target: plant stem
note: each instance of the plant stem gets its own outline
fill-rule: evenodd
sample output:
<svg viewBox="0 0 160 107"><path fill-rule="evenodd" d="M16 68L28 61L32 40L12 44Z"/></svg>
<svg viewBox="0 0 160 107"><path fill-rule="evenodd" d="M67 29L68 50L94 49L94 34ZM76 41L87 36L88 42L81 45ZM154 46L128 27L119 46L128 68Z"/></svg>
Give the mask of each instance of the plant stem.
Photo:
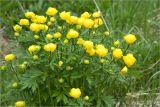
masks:
<svg viewBox="0 0 160 107"><path fill-rule="evenodd" d="M131 45L128 45L124 52L125 55L127 51L130 46Z"/></svg>
<svg viewBox="0 0 160 107"><path fill-rule="evenodd" d="M18 81L20 81L18 77L18 75L13 66L12 61L11 64L12 72L13 70L15 74Z"/></svg>
<svg viewBox="0 0 160 107"><path fill-rule="evenodd" d="M39 102L39 106L41 107L41 101L40 90L38 86L38 92Z"/></svg>

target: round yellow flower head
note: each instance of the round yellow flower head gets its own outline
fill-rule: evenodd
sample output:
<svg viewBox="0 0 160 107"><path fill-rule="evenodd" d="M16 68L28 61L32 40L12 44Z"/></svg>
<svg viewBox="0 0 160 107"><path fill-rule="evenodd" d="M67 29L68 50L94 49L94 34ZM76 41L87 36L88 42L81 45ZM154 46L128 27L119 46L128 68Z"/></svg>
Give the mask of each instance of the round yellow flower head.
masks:
<svg viewBox="0 0 160 107"><path fill-rule="evenodd" d="M126 73L128 70L128 68L126 66L122 68L120 72L121 75Z"/></svg>
<svg viewBox="0 0 160 107"><path fill-rule="evenodd" d="M81 17L87 19L91 16L88 12L83 12L85 13L81 14Z"/></svg>
<svg viewBox="0 0 160 107"><path fill-rule="evenodd" d="M6 55L4 59L6 60L4 61L10 62L8 61L13 61L15 59L15 55L13 54L9 54L7 55Z"/></svg>
<svg viewBox="0 0 160 107"><path fill-rule="evenodd" d="M86 101L90 100L89 99L89 96L85 96L84 99Z"/></svg>
<svg viewBox="0 0 160 107"><path fill-rule="evenodd" d="M83 45L85 49L92 49L94 46L93 42L91 41L84 41Z"/></svg>
<svg viewBox="0 0 160 107"><path fill-rule="evenodd" d="M36 15L37 24L38 23L45 23L47 20L48 19L44 16Z"/></svg>
<svg viewBox="0 0 160 107"><path fill-rule="evenodd" d="M25 107L26 105L25 101L17 101L15 104L16 107Z"/></svg>
<svg viewBox="0 0 160 107"><path fill-rule="evenodd" d="M54 37L50 34L47 34L46 37L47 40L50 40Z"/></svg>
<svg viewBox="0 0 160 107"><path fill-rule="evenodd" d="M62 20L68 20L70 17L70 12L66 12L64 11L59 14L59 15Z"/></svg>
<svg viewBox="0 0 160 107"><path fill-rule="evenodd" d="M82 39L84 38L78 38L77 43L79 45L83 45L83 43L86 42Z"/></svg>
<svg viewBox="0 0 160 107"><path fill-rule="evenodd" d="M94 24L99 26L103 24L103 22L101 18L96 18L98 19L94 19Z"/></svg>
<svg viewBox="0 0 160 107"><path fill-rule="evenodd" d="M88 28L92 28L94 24L94 21L90 19L85 19L83 25L84 27Z"/></svg>
<svg viewBox="0 0 160 107"><path fill-rule="evenodd" d="M30 19L35 18L35 16L36 16L34 12L26 12L25 15L26 18L32 18Z"/></svg>
<svg viewBox="0 0 160 107"><path fill-rule="evenodd" d="M127 44L132 44L137 40L135 35L131 34L129 34L125 36L124 35L124 39Z"/></svg>
<svg viewBox="0 0 160 107"><path fill-rule="evenodd" d="M84 62L84 64L89 64L90 63L89 60L85 59Z"/></svg>
<svg viewBox="0 0 160 107"><path fill-rule="evenodd" d="M48 26L52 25L52 23L53 22L49 21L47 23Z"/></svg>
<svg viewBox="0 0 160 107"><path fill-rule="evenodd" d="M58 30L62 30L62 26L58 26L57 28Z"/></svg>
<svg viewBox="0 0 160 107"><path fill-rule="evenodd" d="M56 38L61 38L62 34L59 32L55 32L57 33L54 33L53 37Z"/></svg>
<svg viewBox="0 0 160 107"><path fill-rule="evenodd" d="M101 57L105 57L107 55L108 51L108 49L103 46L105 45L98 44L100 45L96 45L96 54Z"/></svg>
<svg viewBox="0 0 160 107"><path fill-rule="evenodd" d="M78 18L77 23L79 25L83 25L83 24L85 20L84 18Z"/></svg>
<svg viewBox="0 0 160 107"><path fill-rule="evenodd" d="M48 30L48 26L44 24L39 24L40 30L47 31Z"/></svg>
<svg viewBox="0 0 160 107"><path fill-rule="evenodd" d="M77 24L78 18L77 16L71 16L68 21L69 21L70 24Z"/></svg>
<svg viewBox="0 0 160 107"><path fill-rule="evenodd" d="M78 38L79 37L79 33L73 29L70 29L66 36L68 39L74 38Z"/></svg>
<svg viewBox="0 0 160 107"><path fill-rule="evenodd" d="M27 68L26 64L21 64L20 63L19 68L23 70Z"/></svg>
<svg viewBox="0 0 160 107"><path fill-rule="evenodd" d="M95 12L92 14L93 18L97 18L101 16L101 15L100 11L96 11L98 12Z"/></svg>
<svg viewBox="0 0 160 107"><path fill-rule="evenodd" d="M69 66L68 67L67 65L66 70L69 71L73 70L73 67Z"/></svg>
<svg viewBox="0 0 160 107"><path fill-rule="evenodd" d="M50 21L53 22L57 21L56 20L54 17L50 17Z"/></svg>
<svg viewBox="0 0 160 107"><path fill-rule="evenodd" d="M44 45L44 50L48 52L54 52L57 47L57 45L52 43L47 43L49 44Z"/></svg>
<svg viewBox="0 0 160 107"><path fill-rule="evenodd" d="M18 25L13 26L14 31L16 31L17 32L22 30L22 27L21 26L17 24Z"/></svg>
<svg viewBox="0 0 160 107"><path fill-rule="evenodd" d="M29 53L33 54L32 53L37 51L36 45L31 45L31 47L30 45L28 49Z"/></svg>
<svg viewBox="0 0 160 107"><path fill-rule="evenodd" d="M25 25L25 26L29 25L29 20L27 19L20 19L19 24L21 25Z"/></svg>
<svg viewBox="0 0 160 107"><path fill-rule="evenodd" d="M31 23L30 28L31 31L36 32L40 31L40 25L35 23Z"/></svg>
<svg viewBox="0 0 160 107"><path fill-rule="evenodd" d="M34 35L34 39L39 39L39 35Z"/></svg>
<svg viewBox="0 0 160 107"><path fill-rule="evenodd" d="M70 91L69 95L74 98L76 99L80 98L81 94L81 90L78 88L72 88Z"/></svg>
<svg viewBox="0 0 160 107"><path fill-rule="evenodd" d="M112 55L114 58L119 59L123 56L123 53L121 49L117 48L113 50Z"/></svg>
<svg viewBox="0 0 160 107"><path fill-rule="evenodd" d="M62 42L65 44L67 44L69 42L68 39L66 39Z"/></svg>
<svg viewBox="0 0 160 107"><path fill-rule="evenodd" d="M76 25L76 29L81 29L81 25Z"/></svg>
<svg viewBox="0 0 160 107"><path fill-rule="evenodd" d="M129 53L125 56L123 56L123 60L125 64L129 67L132 67L130 66L134 65L135 61L136 63L136 58L132 55L134 54Z"/></svg>
<svg viewBox="0 0 160 107"><path fill-rule="evenodd" d="M96 51L94 48L90 48L92 49L87 49L86 51L90 56L94 56Z"/></svg>
<svg viewBox="0 0 160 107"><path fill-rule="evenodd" d="M16 32L13 34L17 37L19 37L20 34L17 32Z"/></svg>
<svg viewBox="0 0 160 107"><path fill-rule="evenodd" d="M59 61L58 64L59 68L60 67L63 65L63 61Z"/></svg>
<svg viewBox="0 0 160 107"><path fill-rule="evenodd" d="M118 40L114 42L114 46L118 46L120 43L120 41Z"/></svg>
<svg viewBox="0 0 160 107"><path fill-rule="evenodd" d="M51 16L55 16L58 11L56 8L50 7L49 7L46 12L47 15Z"/></svg>

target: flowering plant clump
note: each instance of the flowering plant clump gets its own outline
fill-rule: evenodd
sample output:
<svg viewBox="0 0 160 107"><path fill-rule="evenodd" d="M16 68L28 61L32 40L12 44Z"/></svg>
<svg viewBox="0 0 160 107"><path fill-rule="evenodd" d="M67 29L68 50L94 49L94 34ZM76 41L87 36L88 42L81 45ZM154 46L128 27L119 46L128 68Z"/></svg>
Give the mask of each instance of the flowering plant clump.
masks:
<svg viewBox="0 0 160 107"><path fill-rule="evenodd" d="M14 34L18 44L19 42L19 47L12 52L4 57L5 62L3 66L1 66L1 70L11 72L15 75L16 79L13 78L13 84L11 84L12 89L10 93L14 92L16 100L8 99L7 104L10 105L16 104L14 105L18 107L31 106L97 106L106 106L113 105L114 101L112 97L112 84L113 80L117 78L121 80L127 76L127 71L132 68L136 61L136 59L131 51L128 52L129 47L136 41L136 36L132 34L127 34L119 40L113 41L109 35L112 34L107 31L103 31L103 21L101 17L101 12L99 11L93 13L85 12L80 15L75 16L70 11L65 11L59 12L56 8L50 7L46 10L45 15L38 15L33 12L27 12L24 14L24 18L19 20L16 25L13 26ZM18 48L20 51L16 52Z"/></svg>

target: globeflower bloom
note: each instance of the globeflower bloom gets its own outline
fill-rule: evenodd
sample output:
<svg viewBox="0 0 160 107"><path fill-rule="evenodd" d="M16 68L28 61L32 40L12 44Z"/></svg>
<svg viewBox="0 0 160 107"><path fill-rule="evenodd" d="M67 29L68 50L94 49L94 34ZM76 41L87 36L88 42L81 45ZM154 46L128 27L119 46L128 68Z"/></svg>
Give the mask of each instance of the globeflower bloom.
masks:
<svg viewBox="0 0 160 107"><path fill-rule="evenodd" d="M31 23L30 28L31 31L36 32L40 31L40 25L35 23Z"/></svg>
<svg viewBox="0 0 160 107"><path fill-rule="evenodd" d="M17 32L22 30L22 27L21 26L17 24L18 25L13 26L14 31L16 31Z"/></svg>
<svg viewBox="0 0 160 107"><path fill-rule="evenodd" d="M32 18L30 19L35 18L35 16L36 16L34 12L26 12L25 15L26 18Z"/></svg>
<svg viewBox="0 0 160 107"><path fill-rule="evenodd" d="M130 66L134 65L135 61L136 63L136 58L132 55L134 54L129 53L125 56L123 56L123 60L125 64L129 67L132 67Z"/></svg>
<svg viewBox="0 0 160 107"><path fill-rule="evenodd" d="M84 27L88 28L92 28L94 24L94 21L90 19L85 19L83 25Z"/></svg>
<svg viewBox="0 0 160 107"><path fill-rule="evenodd" d="M87 19L91 16L88 12L85 12L81 14L81 17Z"/></svg>
<svg viewBox="0 0 160 107"><path fill-rule="evenodd" d="M25 107L26 105L25 101L17 101L15 104L16 107Z"/></svg>
<svg viewBox="0 0 160 107"><path fill-rule="evenodd" d="M48 19L44 16L36 15L36 22L39 23L45 23L47 20Z"/></svg>
<svg viewBox="0 0 160 107"><path fill-rule="evenodd" d="M19 22L20 25L24 25L25 26L29 25L29 20L27 19L21 19Z"/></svg>
<svg viewBox="0 0 160 107"><path fill-rule="evenodd" d="M81 90L78 88L72 88L69 93L70 96L76 99L80 98L81 94Z"/></svg>
<svg viewBox="0 0 160 107"><path fill-rule="evenodd" d="M46 37L47 40L50 40L54 37L50 34L47 34Z"/></svg>
<svg viewBox="0 0 160 107"><path fill-rule="evenodd" d="M51 16L55 16L58 11L56 8L50 7L49 7L46 12L47 15Z"/></svg>
<svg viewBox="0 0 160 107"><path fill-rule="evenodd" d="M57 45L52 43L47 43L49 44L44 45L44 50L47 52L54 52L57 47Z"/></svg>
<svg viewBox="0 0 160 107"><path fill-rule="evenodd" d="M77 43L79 45L83 45L83 43L86 42L82 39L84 38L78 38Z"/></svg>
<svg viewBox="0 0 160 107"><path fill-rule="evenodd" d="M96 48L96 54L101 57L105 57L107 55L108 51L108 49L104 47L104 46L100 44L101 45L97 45Z"/></svg>
<svg viewBox="0 0 160 107"><path fill-rule="evenodd" d="M73 29L70 29L66 36L68 39L75 38L79 37L79 33Z"/></svg>
<svg viewBox="0 0 160 107"><path fill-rule="evenodd" d="M127 44L132 44L137 40L136 36L132 34L127 34L129 35L124 36L124 39Z"/></svg>
<svg viewBox="0 0 160 107"><path fill-rule="evenodd" d="M62 20L68 20L70 17L70 12L66 12L64 11L59 14L59 15Z"/></svg>
<svg viewBox="0 0 160 107"><path fill-rule="evenodd" d="M87 49L86 52L87 53L91 56L94 56L96 52L97 51L93 48L89 49Z"/></svg>
<svg viewBox="0 0 160 107"><path fill-rule="evenodd" d="M40 50L42 48L38 45L33 45L29 46L28 50L31 55L33 52L36 52Z"/></svg>
<svg viewBox="0 0 160 107"><path fill-rule="evenodd" d="M70 24L77 24L78 18L79 17L74 16L72 16L66 21Z"/></svg>
<svg viewBox="0 0 160 107"><path fill-rule="evenodd" d="M62 34L59 32L57 32L53 34L53 37L56 38L61 38Z"/></svg>
<svg viewBox="0 0 160 107"><path fill-rule="evenodd" d="M15 59L15 55L13 54L9 54L7 55L6 55L4 59L6 60L4 61L10 62L8 61L13 61Z"/></svg>
<svg viewBox="0 0 160 107"><path fill-rule="evenodd" d="M123 55L123 53L121 49L117 48L113 50L112 56L117 59L120 59Z"/></svg>
<svg viewBox="0 0 160 107"><path fill-rule="evenodd" d="M100 15L100 11L96 11L98 12L95 12L92 14L93 18L97 18L100 17L101 13Z"/></svg>
<svg viewBox="0 0 160 107"><path fill-rule="evenodd" d="M92 41L84 41L83 45L85 49L92 49L93 47L94 46Z"/></svg>
<svg viewBox="0 0 160 107"><path fill-rule="evenodd" d="M126 66L122 68L120 72L121 75L127 72L128 70L128 68Z"/></svg>
<svg viewBox="0 0 160 107"><path fill-rule="evenodd" d="M119 40L118 40L114 42L114 46L118 46L120 44Z"/></svg>

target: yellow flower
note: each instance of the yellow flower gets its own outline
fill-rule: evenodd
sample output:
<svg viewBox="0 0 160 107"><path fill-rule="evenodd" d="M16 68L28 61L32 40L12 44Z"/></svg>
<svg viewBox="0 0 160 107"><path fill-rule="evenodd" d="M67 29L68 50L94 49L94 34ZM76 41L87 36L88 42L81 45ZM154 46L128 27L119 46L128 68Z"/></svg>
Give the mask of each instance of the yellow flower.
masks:
<svg viewBox="0 0 160 107"><path fill-rule="evenodd" d="M70 29L66 36L68 39L75 38L79 37L79 33L73 29Z"/></svg>
<svg viewBox="0 0 160 107"><path fill-rule="evenodd" d="M68 42L68 39L66 39L62 42L65 44L69 43Z"/></svg>
<svg viewBox="0 0 160 107"><path fill-rule="evenodd" d="M35 16L36 16L34 12L26 12L25 15L26 18L35 18Z"/></svg>
<svg viewBox="0 0 160 107"><path fill-rule="evenodd" d="M87 49L86 51L90 56L94 56L96 51L94 48L90 48L92 49Z"/></svg>
<svg viewBox="0 0 160 107"><path fill-rule="evenodd" d="M48 26L44 24L39 24L40 30L47 31L48 30Z"/></svg>
<svg viewBox="0 0 160 107"><path fill-rule="evenodd" d="M84 27L88 28L92 28L93 24L94 26L94 21L90 19L85 19L83 25Z"/></svg>
<svg viewBox="0 0 160 107"><path fill-rule="evenodd" d="M13 34L17 37L19 37L20 34L17 32L16 32Z"/></svg>
<svg viewBox="0 0 160 107"><path fill-rule="evenodd" d="M87 12L83 12L85 13L81 14L81 17L84 18L88 19L91 15Z"/></svg>
<svg viewBox="0 0 160 107"><path fill-rule="evenodd" d="M84 64L89 64L90 63L89 60L85 59L87 60L84 60Z"/></svg>
<svg viewBox="0 0 160 107"><path fill-rule="evenodd" d="M54 33L53 37L56 38L61 38L62 34L59 32L55 32L57 33Z"/></svg>
<svg viewBox="0 0 160 107"><path fill-rule="evenodd" d="M136 63L136 58L132 55L134 54L129 53L125 56L123 56L123 60L125 64L129 67L132 67L130 66L134 65L135 61Z"/></svg>
<svg viewBox="0 0 160 107"><path fill-rule="evenodd" d="M34 35L34 39L39 39L39 35Z"/></svg>
<svg viewBox="0 0 160 107"><path fill-rule="evenodd" d="M49 7L46 12L47 15L51 16L55 16L58 11L56 8L50 7Z"/></svg>
<svg viewBox="0 0 160 107"><path fill-rule="evenodd" d="M96 18L98 19L94 19L94 24L97 25L98 25L98 26L103 24L103 22L101 18Z"/></svg>
<svg viewBox="0 0 160 107"><path fill-rule="evenodd" d="M76 25L76 29L81 29L81 25Z"/></svg>
<svg viewBox="0 0 160 107"><path fill-rule="evenodd" d="M56 19L54 17L50 17L50 21L53 22L55 22Z"/></svg>
<svg viewBox="0 0 160 107"><path fill-rule="evenodd" d="M19 24L22 25L29 25L29 20L27 19L20 19Z"/></svg>
<svg viewBox="0 0 160 107"><path fill-rule="evenodd" d="M79 25L83 25L85 19L83 18L78 18L77 24Z"/></svg>
<svg viewBox="0 0 160 107"><path fill-rule="evenodd" d="M124 39L127 44L132 44L137 40L135 35L131 34L129 34L125 36L124 35Z"/></svg>
<svg viewBox="0 0 160 107"><path fill-rule="evenodd" d="M47 34L46 37L47 40L50 40L54 37L50 34Z"/></svg>
<svg viewBox="0 0 160 107"><path fill-rule="evenodd" d="M58 64L59 68L60 67L63 65L63 61L59 61Z"/></svg>
<svg viewBox="0 0 160 107"><path fill-rule="evenodd" d="M77 43L79 45L83 45L83 43L86 42L82 39L84 38L78 38Z"/></svg>
<svg viewBox="0 0 160 107"><path fill-rule="evenodd" d="M38 23L45 23L47 19L45 16L36 15L37 24Z"/></svg>
<svg viewBox="0 0 160 107"><path fill-rule="evenodd" d="M69 95L74 98L76 99L80 98L81 94L81 90L78 88L72 88L70 91Z"/></svg>
<svg viewBox="0 0 160 107"><path fill-rule="evenodd" d="M31 53L35 52L37 50L36 45L31 45L30 47L29 45L28 51Z"/></svg>
<svg viewBox="0 0 160 107"><path fill-rule="evenodd" d="M117 48L113 50L112 55L114 58L119 59L123 56L123 53L121 49Z"/></svg>
<svg viewBox="0 0 160 107"><path fill-rule="evenodd" d="M49 44L44 45L44 50L48 52L54 52L57 47L57 45L52 43L47 43Z"/></svg>
<svg viewBox="0 0 160 107"><path fill-rule="evenodd" d="M8 61L13 61L15 59L15 55L13 54L9 54L5 56L5 61L10 62Z"/></svg>
<svg viewBox="0 0 160 107"><path fill-rule="evenodd" d="M120 72L121 75L127 72L128 70L128 68L126 66L122 68Z"/></svg>
<svg viewBox="0 0 160 107"><path fill-rule="evenodd" d="M89 99L89 96L85 96L84 99L86 101L90 100Z"/></svg>
<svg viewBox="0 0 160 107"><path fill-rule="evenodd" d="M119 40L118 40L114 42L114 46L118 46L120 44Z"/></svg>
<svg viewBox="0 0 160 107"><path fill-rule="evenodd" d="M16 107L25 107L26 105L25 101L17 101L15 104Z"/></svg>
<svg viewBox="0 0 160 107"><path fill-rule="evenodd" d="M39 24L33 23L31 23L30 28L31 31L36 32L40 31L40 27Z"/></svg>
<svg viewBox="0 0 160 107"><path fill-rule="evenodd" d="M76 24L78 20L78 17L74 16L71 16L68 21L69 21L70 24Z"/></svg>
<svg viewBox="0 0 160 107"><path fill-rule="evenodd" d="M91 41L84 41L83 45L85 49L92 49L94 46L93 42Z"/></svg>
<svg viewBox="0 0 160 107"><path fill-rule="evenodd" d="M47 23L48 26L52 25L52 22L50 21L48 22Z"/></svg>
<svg viewBox="0 0 160 107"><path fill-rule="evenodd" d="M100 44L96 46L96 54L101 57L105 57L107 55L108 51L109 50L102 45Z"/></svg>
<svg viewBox="0 0 160 107"><path fill-rule="evenodd" d="M62 20L68 20L70 17L70 12L66 12L64 11L59 14L59 15Z"/></svg>
<svg viewBox="0 0 160 107"><path fill-rule="evenodd" d="M16 31L17 32L22 30L22 27L21 26L17 24L18 25L13 26L14 31Z"/></svg>
<svg viewBox="0 0 160 107"><path fill-rule="evenodd" d="M31 58L34 60L38 60L40 58L36 55L35 55Z"/></svg>
<svg viewBox="0 0 160 107"><path fill-rule="evenodd" d="M27 65L26 67L26 64L20 64L19 67L21 69L26 69Z"/></svg>
<svg viewBox="0 0 160 107"><path fill-rule="evenodd" d="M91 15L95 18L100 17L101 13L100 15L100 11L96 11L98 12L95 12Z"/></svg>

